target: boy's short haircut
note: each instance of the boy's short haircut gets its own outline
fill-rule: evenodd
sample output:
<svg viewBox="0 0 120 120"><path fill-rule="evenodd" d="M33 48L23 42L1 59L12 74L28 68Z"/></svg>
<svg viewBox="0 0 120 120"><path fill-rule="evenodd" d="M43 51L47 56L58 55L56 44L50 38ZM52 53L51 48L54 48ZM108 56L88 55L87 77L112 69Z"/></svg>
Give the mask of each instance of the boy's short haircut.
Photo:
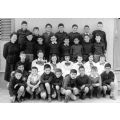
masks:
<svg viewBox="0 0 120 120"><path fill-rule="evenodd" d="M16 69L15 74L18 73L22 74L22 71L21 70L17 70Z"/></svg>
<svg viewBox="0 0 120 120"><path fill-rule="evenodd" d="M69 36L66 36L64 40L67 39L69 39Z"/></svg>
<svg viewBox="0 0 120 120"><path fill-rule="evenodd" d="M92 56L94 55L91 53L89 53L89 57Z"/></svg>
<svg viewBox="0 0 120 120"><path fill-rule="evenodd" d="M85 68L82 64L79 68L79 71L81 69L85 69Z"/></svg>
<svg viewBox="0 0 120 120"><path fill-rule="evenodd" d="M85 36L84 34L84 39L86 36L90 38L90 37L87 33Z"/></svg>
<svg viewBox="0 0 120 120"><path fill-rule="evenodd" d="M17 33L15 32L14 32L10 34L10 37L11 39L13 35L16 35L17 37Z"/></svg>
<svg viewBox="0 0 120 120"><path fill-rule="evenodd" d="M45 25L45 29L48 25L49 26L52 28L52 25L49 23Z"/></svg>
<svg viewBox="0 0 120 120"><path fill-rule="evenodd" d="M98 23L99 24L103 24L100 20Z"/></svg>
<svg viewBox="0 0 120 120"><path fill-rule="evenodd" d="M56 37L57 39L56 35L53 35L49 38Z"/></svg>
<svg viewBox="0 0 120 120"><path fill-rule="evenodd" d="M34 27L33 30L37 29L38 31L39 29L39 27Z"/></svg>
<svg viewBox="0 0 120 120"><path fill-rule="evenodd" d="M65 53L64 57L70 57L70 54L69 53Z"/></svg>
<svg viewBox="0 0 120 120"><path fill-rule="evenodd" d="M38 50L37 53L37 54L42 53L44 54L42 50Z"/></svg>
<svg viewBox="0 0 120 120"><path fill-rule="evenodd" d="M16 67L18 68L19 66L23 66L24 68L24 63L19 62L21 63L17 63Z"/></svg>
<svg viewBox="0 0 120 120"><path fill-rule="evenodd" d="M26 35L26 36L33 35L32 32L28 32Z"/></svg>
<svg viewBox="0 0 120 120"><path fill-rule="evenodd" d="M44 39L43 36L38 36L37 40L40 38Z"/></svg>
<svg viewBox="0 0 120 120"><path fill-rule="evenodd" d="M21 54L25 54L24 50L23 52L22 50L20 53L21 56Z"/></svg>
<svg viewBox="0 0 120 120"><path fill-rule="evenodd" d="M89 25L85 25L84 28L87 27L89 28Z"/></svg>
<svg viewBox="0 0 120 120"><path fill-rule="evenodd" d="M55 73L59 72L62 73L62 70L60 68L56 68L58 69L55 69Z"/></svg>
<svg viewBox="0 0 120 120"><path fill-rule="evenodd" d="M84 58L83 57L82 55L78 55L77 58L80 57Z"/></svg>
<svg viewBox="0 0 120 120"><path fill-rule="evenodd" d="M77 39L78 39L80 42L79 37L75 37L74 40Z"/></svg>
<svg viewBox="0 0 120 120"><path fill-rule="evenodd" d="M31 69L36 69L38 72L38 68L34 66L30 69L33 70Z"/></svg>
<svg viewBox="0 0 120 120"><path fill-rule="evenodd" d="M106 63L105 65L105 69L106 67L110 67L111 69L111 64L110 63Z"/></svg>
<svg viewBox="0 0 120 120"><path fill-rule="evenodd" d="M72 69L71 68L70 73L76 73L77 75L77 70L76 69Z"/></svg>
<svg viewBox="0 0 120 120"><path fill-rule="evenodd" d="M100 36L101 38L101 35L97 33L95 36Z"/></svg>
<svg viewBox="0 0 120 120"><path fill-rule="evenodd" d="M77 27L78 29L78 25L77 24L73 24L72 27L73 29L73 27Z"/></svg>
<svg viewBox="0 0 120 120"><path fill-rule="evenodd" d="M48 64L45 64L44 66L44 70L48 68L52 69L50 68L52 67Z"/></svg>
<svg viewBox="0 0 120 120"><path fill-rule="evenodd" d="M58 24L58 27L62 26L63 27L65 26L63 25L65 24L62 23Z"/></svg>
<svg viewBox="0 0 120 120"><path fill-rule="evenodd" d="M97 67L96 66L92 66L91 70L97 71Z"/></svg>
<svg viewBox="0 0 120 120"><path fill-rule="evenodd" d="M26 24L27 26L27 22L26 21L22 21L21 24L22 26L22 24Z"/></svg>

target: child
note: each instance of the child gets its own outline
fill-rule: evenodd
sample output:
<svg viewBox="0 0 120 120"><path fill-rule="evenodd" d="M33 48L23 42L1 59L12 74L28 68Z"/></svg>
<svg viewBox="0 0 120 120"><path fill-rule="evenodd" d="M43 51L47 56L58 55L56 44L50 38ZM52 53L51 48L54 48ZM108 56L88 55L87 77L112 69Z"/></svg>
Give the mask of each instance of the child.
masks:
<svg viewBox="0 0 120 120"><path fill-rule="evenodd" d="M77 90L78 88L80 98L85 99L85 98L89 91L90 82L89 77L85 74L85 70L84 66L80 66L79 69L79 73L81 73L77 76L76 80Z"/></svg>
<svg viewBox="0 0 120 120"><path fill-rule="evenodd" d="M20 59L17 63L17 66L19 64L23 64L24 66L24 70L28 72L30 71L31 67L31 65L29 61L27 60L26 59L26 55L24 51L21 51L20 54Z"/></svg>
<svg viewBox="0 0 120 120"><path fill-rule="evenodd" d="M44 70L44 66L47 62L47 60L44 60L44 54L40 49L37 54L38 58L33 61L32 62L32 67L34 67L34 66L38 68L38 74L41 75L43 74Z"/></svg>
<svg viewBox="0 0 120 120"><path fill-rule="evenodd" d="M79 74L79 68L80 66L84 66L83 62L81 61L83 60L82 56L78 55L77 60L76 64L75 62L74 65L74 69L76 69L78 74L77 75Z"/></svg>
<svg viewBox="0 0 120 120"><path fill-rule="evenodd" d="M115 77L114 73L111 71L111 65L112 64L109 63L105 64L105 70L101 75L101 76L102 83L103 93L104 98L106 96L106 92L109 91L110 91L110 97L111 99L115 99L115 85L114 81Z"/></svg>
<svg viewBox="0 0 120 120"><path fill-rule="evenodd" d="M53 53L54 54L58 56L59 56L59 44L57 43L57 39L55 35L51 36L51 43L49 45L50 52L49 59L49 61Z"/></svg>
<svg viewBox="0 0 120 120"><path fill-rule="evenodd" d="M48 23L48 24L45 25L45 31L46 29L45 33L42 34L44 35L42 35L45 42L46 47L45 52L46 50L45 54L45 57L48 61L49 59L49 46L48 48L50 41L52 35L53 37L54 33L52 31L52 25Z"/></svg>
<svg viewBox="0 0 120 120"><path fill-rule="evenodd" d="M21 24L21 30L20 28L17 32L18 39L18 43L21 49L22 47L23 49L23 45L26 39L26 35L30 32L27 28L28 26L27 27L27 22L26 21L22 21Z"/></svg>
<svg viewBox="0 0 120 120"><path fill-rule="evenodd" d="M54 53L51 57L50 63L51 67L51 71L54 72L55 72L55 70L57 67L59 63L58 62L58 58Z"/></svg>
<svg viewBox="0 0 120 120"><path fill-rule="evenodd" d="M51 87L52 80L53 80L55 76L53 72L51 72L51 66L49 64L45 64L44 67L44 72L41 76L42 92L43 93L45 93L45 90L48 96L48 101L51 102L51 89L52 85Z"/></svg>
<svg viewBox="0 0 120 120"><path fill-rule="evenodd" d="M107 62L106 63L106 59L105 55L101 55L100 57L100 61L96 63L96 67L97 65L99 75L103 72L105 71L105 65Z"/></svg>
<svg viewBox="0 0 120 120"><path fill-rule="evenodd" d="M38 70L37 67L32 67L31 69L31 73L28 77L27 82L27 89L26 87L27 92L31 95L31 99L35 98L34 97L34 93L35 93L35 97L38 98L39 93L40 95L41 90L39 86L41 82L40 77L38 74Z"/></svg>
<svg viewBox="0 0 120 120"><path fill-rule="evenodd" d="M70 98L75 101L76 99L77 101L77 97L75 95L79 94L78 93L78 89L76 87L76 83L77 71L75 69L71 69L70 72L70 74L65 77L62 90L62 94L66 95L65 96L65 102L68 102Z"/></svg>
<svg viewBox="0 0 120 120"><path fill-rule="evenodd" d="M34 27L33 30L33 38L32 40L36 45L37 41L37 40L39 36L39 28L38 27Z"/></svg>
<svg viewBox="0 0 120 120"><path fill-rule="evenodd" d="M52 82L53 89L52 87L53 91L54 92L52 93L56 93L54 97L54 94L53 95L54 99L57 95L58 101L61 101L61 95L60 97L61 89L63 84L63 80L62 71L60 68L57 68L55 71L55 77Z"/></svg>
<svg viewBox="0 0 120 120"><path fill-rule="evenodd" d="M90 39L89 35L85 35L84 37L83 46L83 61L86 62L88 61L89 54L92 54L93 52L93 45L90 41Z"/></svg>
<svg viewBox="0 0 120 120"><path fill-rule="evenodd" d="M104 43L101 42L101 36L98 34L96 34L95 38L96 42L94 44L94 62L97 63L99 61L100 55L104 55L105 53L105 47Z"/></svg>
<svg viewBox="0 0 120 120"><path fill-rule="evenodd" d="M66 54L70 54L70 50L69 39L67 36L64 40L63 44L60 45L60 54L61 52L60 57L62 59L60 59L62 62Z"/></svg>
<svg viewBox="0 0 120 120"><path fill-rule="evenodd" d="M34 49L34 43L32 42L33 36L31 32L29 33L28 33L26 38L27 38L25 42L24 41L24 45L22 49L25 53L26 55L26 59L31 63L33 59L34 55L33 57Z"/></svg>
<svg viewBox="0 0 120 120"><path fill-rule="evenodd" d="M34 52L35 60L37 57L37 53L40 49L45 55L45 46L44 41L42 36L39 36L36 41L38 42L35 44L35 46L34 50L35 48Z"/></svg>
<svg viewBox="0 0 120 120"><path fill-rule="evenodd" d="M64 25L65 24L62 23L58 24L58 32L54 35L58 38L57 39L59 45L63 44L64 39L66 38L67 34L64 30Z"/></svg>
<svg viewBox="0 0 120 120"><path fill-rule="evenodd" d="M77 32L78 28L78 25L74 24L72 26L72 33L71 31L68 35L70 40L70 45L73 45L74 43L74 39L77 38L80 40L80 45L82 42L82 35L81 37L80 33Z"/></svg>
<svg viewBox="0 0 120 120"><path fill-rule="evenodd" d="M84 64L85 69L85 73L88 75L90 75L92 66L96 66L96 63L93 62L93 55L91 53L89 56L89 61Z"/></svg>
<svg viewBox="0 0 120 120"><path fill-rule="evenodd" d="M103 23L102 22L98 22L97 25L97 30L93 31L92 36L93 34L93 37L92 42L95 43L95 39L97 33L98 34L101 36L101 41L105 46L105 52L107 50L107 46L106 33L102 30L103 28Z"/></svg>
<svg viewBox="0 0 120 120"><path fill-rule="evenodd" d="M22 79L22 71L20 70L16 70L14 74L14 77L11 77L10 83L9 84L9 88L10 100L11 102L15 102L16 101L21 102L22 98L23 95L24 97L25 89L25 83Z"/></svg>
<svg viewBox="0 0 120 120"><path fill-rule="evenodd" d="M65 61L61 62L58 66L58 68L61 68L63 72L63 75L64 77L71 72L69 71L71 70L73 66L73 62L70 61L70 56L71 55L67 54L65 56Z"/></svg>
<svg viewBox="0 0 120 120"><path fill-rule="evenodd" d="M76 62L78 54L79 55L81 56L82 54L82 45L78 44L80 43L80 40L77 38L75 38L74 41L74 45L71 46L71 50L70 51L71 57L73 62Z"/></svg>
<svg viewBox="0 0 120 120"><path fill-rule="evenodd" d="M94 92L99 99L101 92L102 89L101 86L101 78L99 74L98 73L97 67L95 66L94 65L91 69L91 73L89 77L91 83L90 90L90 98L92 98L93 94Z"/></svg>
<svg viewBox="0 0 120 120"><path fill-rule="evenodd" d="M90 27L87 25L85 25L84 28L84 34L83 32L82 36L84 40L85 35L88 35L90 39L90 42L92 38L92 34L90 32Z"/></svg>

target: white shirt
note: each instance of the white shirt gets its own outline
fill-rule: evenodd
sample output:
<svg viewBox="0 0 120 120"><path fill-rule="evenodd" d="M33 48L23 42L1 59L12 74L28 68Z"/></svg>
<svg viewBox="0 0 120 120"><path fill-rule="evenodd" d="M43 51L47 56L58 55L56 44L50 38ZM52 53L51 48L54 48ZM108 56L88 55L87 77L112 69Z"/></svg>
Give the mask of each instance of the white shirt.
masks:
<svg viewBox="0 0 120 120"><path fill-rule="evenodd" d="M89 61L84 64L85 69L85 73L88 75L90 75L91 71L91 66ZM96 66L96 63L94 62L92 62L93 66Z"/></svg>

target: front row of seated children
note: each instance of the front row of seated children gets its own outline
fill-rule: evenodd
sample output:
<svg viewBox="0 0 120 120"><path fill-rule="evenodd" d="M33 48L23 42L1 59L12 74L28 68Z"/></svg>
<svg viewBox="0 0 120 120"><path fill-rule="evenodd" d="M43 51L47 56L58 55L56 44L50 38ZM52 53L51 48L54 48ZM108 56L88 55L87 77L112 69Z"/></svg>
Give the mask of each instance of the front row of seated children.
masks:
<svg viewBox="0 0 120 120"><path fill-rule="evenodd" d="M51 73L51 68L50 64L45 64L44 67L44 73L42 73L41 77L38 73L38 68L33 66L31 70L31 72L27 78L25 73L23 64L19 64L16 71L13 73L12 74L11 79L9 85L9 90L10 98L11 102L20 102L25 99L30 97L30 99L35 99L33 98L42 99L46 99L50 102L54 99L61 101L63 98L65 102L69 102L67 101L72 100L74 101L79 99L84 99L87 97L91 98L95 96L99 98L101 96L105 97L108 92L109 92L110 96L111 99L115 99L114 91L115 89L114 78L114 74L111 70L111 65L108 63L106 63L105 66L105 71L100 75L99 76L97 68L96 66L92 66L91 68L91 72L89 76L85 74L85 69L83 65L80 66L78 72L79 70L79 74L78 74L76 69L71 69L69 74L64 77L62 75L62 71L60 68L56 68L54 74L52 71ZM29 97L27 96L29 93Z"/></svg>

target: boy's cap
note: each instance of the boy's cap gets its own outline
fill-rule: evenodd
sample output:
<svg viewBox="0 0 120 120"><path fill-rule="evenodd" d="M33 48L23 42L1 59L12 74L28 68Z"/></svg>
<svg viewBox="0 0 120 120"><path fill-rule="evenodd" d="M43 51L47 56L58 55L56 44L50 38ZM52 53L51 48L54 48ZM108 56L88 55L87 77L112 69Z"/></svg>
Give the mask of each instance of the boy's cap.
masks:
<svg viewBox="0 0 120 120"><path fill-rule="evenodd" d="M71 68L70 73L76 73L77 75L77 70L76 69L72 69Z"/></svg>
<svg viewBox="0 0 120 120"><path fill-rule="evenodd" d="M62 74L62 70L60 68L56 68L58 69L55 69L55 74L57 72L61 72Z"/></svg>

